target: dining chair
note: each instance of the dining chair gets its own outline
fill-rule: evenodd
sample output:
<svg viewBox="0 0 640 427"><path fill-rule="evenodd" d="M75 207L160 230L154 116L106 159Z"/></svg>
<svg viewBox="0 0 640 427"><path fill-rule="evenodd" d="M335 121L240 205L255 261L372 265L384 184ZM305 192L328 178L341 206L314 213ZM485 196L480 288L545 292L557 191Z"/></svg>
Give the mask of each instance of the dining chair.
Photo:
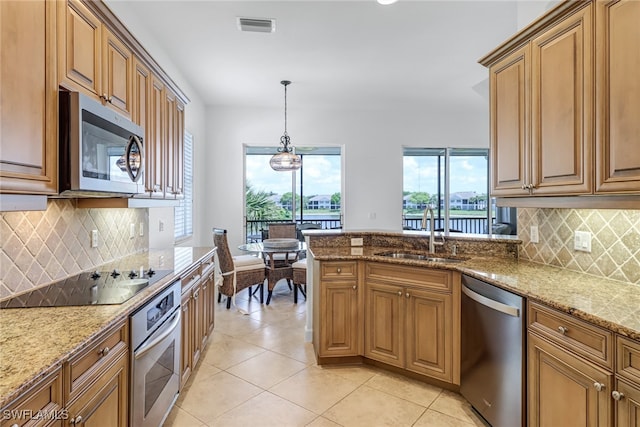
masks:
<svg viewBox="0 0 640 427"><path fill-rule="evenodd" d="M297 231L295 223L291 222L292 223L268 223L268 239L283 238L297 239ZM274 259L276 266L282 266L289 265L297 261L298 257L298 252L275 254ZM288 279L289 286L291 290L291 286Z"/></svg>
<svg viewBox="0 0 640 427"><path fill-rule="evenodd" d="M231 304L232 296L242 290L248 287L249 297L253 295L251 287L255 285L259 287L260 295L260 302L263 303L264 294L263 293L264 282L266 278L266 267L263 259L252 255L246 255L232 256L228 246L227 233L225 229L213 228L214 244L217 248L220 269L223 277L223 283L218 289L218 302L220 302L222 294L227 297L226 308L229 309ZM234 271L235 273L235 291L234 288Z"/></svg>
<svg viewBox="0 0 640 427"><path fill-rule="evenodd" d="M294 289L294 303L297 304L298 300L298 290L303 295L306 301L307 281L307 257L302 259L292 264L293 274L293 278L292 278Z"/></svg>

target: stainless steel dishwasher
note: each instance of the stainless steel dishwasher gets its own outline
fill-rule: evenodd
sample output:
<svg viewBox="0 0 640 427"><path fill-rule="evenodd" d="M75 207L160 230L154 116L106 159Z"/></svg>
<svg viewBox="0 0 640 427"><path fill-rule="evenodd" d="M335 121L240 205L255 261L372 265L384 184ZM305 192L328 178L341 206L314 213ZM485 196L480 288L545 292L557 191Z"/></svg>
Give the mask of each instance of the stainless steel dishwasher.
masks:
<svg viewBox="0 0 640 427"><path fill-rule="evenodd" d="M460 392L482 416L487 421L494 427L525 426L525 356L525 325L524 298L492 285L463 274L462 281L461 312L461 381Z"/></svg>

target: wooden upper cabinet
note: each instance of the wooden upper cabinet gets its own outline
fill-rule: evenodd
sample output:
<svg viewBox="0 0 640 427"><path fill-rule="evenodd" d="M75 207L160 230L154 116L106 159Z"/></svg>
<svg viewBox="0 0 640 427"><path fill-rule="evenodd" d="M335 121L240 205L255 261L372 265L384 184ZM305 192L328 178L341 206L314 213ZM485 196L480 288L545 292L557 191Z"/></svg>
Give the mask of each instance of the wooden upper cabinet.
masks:
<svg viewBox="0 0 640 427"><path fill-rule="evenodd" d="M134 75L133 70L133 56L130 50L114 35L103 25L103 91L102 96L116 109L125 116L131 116L132 104L133 99L132 94L132 86Z"/></svg>
<svg viewBox="0 0 640 427"><path fill-rule="evenodd" d="M98 96L102 94L102 71L101 67L102 31L102 25L99 19L79 0L67 0L67 2L57 2L59 9L59 30L58 34L59 42L58 55L60 84L71 90L78 90L82 89L86 92Z"/></svg>
<svg viewBox="0 0 640 427"><path fill-rule="evenodd" d="M56 15L55 2L43 1L0 1L0 117L0 193L57 194L57 118L58 101L55 63L56 47Z"/></svg>
<svg viewBox="0 0 640 427"><path fill-rule="evenodd" d="M591 5L587 5L532 40L531 45L531 103L531 142L532 156L530 185L533 194L576 194L592 192L593 103L592 99L593 87L592 33L593 11Z"/></svg>
<svg viewBox="0 0 640 427"><path fill-rule="evenodd" d="M493 196L520 195L526 195L530 192L526 188L529 178L529 122L528 118L529 110L529 45L525 45L497 62L490 67L490 98L491 134L490 145L491 191Z"/></svg>
<svg viewBox="0 0 640 427"><path fill-rule="evenodd" d="M176 102L176 97L171 91L165 91L164 115L165 121L164 129L165 133L164 140L164 151L166 156L164 165L165 177L165 196L170 197L175 196L176 192L176 178L175 174L176 170L175 164L177 160L175 148L176 135L175 130Z"/></svg>
<svg viewBox="0 0 640 427"><path fill-rule="evenodd" d="M161 80L152 75L150 90L149 131L147 134L149 137L147 147L148 156L146 165L147 167L147 186L152 195L160 197L164 196L165 182L164 177L165 151L164 142L166 133L164 129L166 120L164 112L165 110L165 87Z"/></svg>
<svg viewBox="0 0 640 427"><path fill-rule="evenodd" d="M640 3L639 1L602 1L596 2L596 99L596 193L640 193L640 80L639 76L640 62Z"/></svg>
<svg viewBox="0 0 640 427"><path fill-rule="evenodd" d="M79 0L69 0L65 2L58 2L60 22L58 36L60 40L58 46L59 74L60 85L68 89L81 91L101 101L127 117L131 117L133 77L133 55L130 49L105 26L101 23L100 19Z"/></svg>

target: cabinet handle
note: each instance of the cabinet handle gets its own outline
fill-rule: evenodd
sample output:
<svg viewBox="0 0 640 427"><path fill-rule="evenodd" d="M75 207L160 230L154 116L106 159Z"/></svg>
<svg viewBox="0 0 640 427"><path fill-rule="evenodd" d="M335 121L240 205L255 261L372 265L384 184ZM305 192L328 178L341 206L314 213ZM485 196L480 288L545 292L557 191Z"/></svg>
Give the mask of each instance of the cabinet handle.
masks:
<svg viewBox="0 0 640 427"><path fill-rule="evenodd" d="M622 393L615 390L613 391L612 392L612 398L617 401L619 401L624 398L625 395Z"/></svg>
<svg viewBox="0 0 640 427"><path fill-rule="evenodd" d="M605 384L600 383L596 382L593 384L595 389L599 392L605 389Z"/></svg>
<svg viewBox="0 0 640 427"><path fill-rule="evenodd" d="M558 326L558 330L561 334L565 335L567 333L569 329L563 326Z"/></svg>
<svg viewBox="0 0 640 427"><path fill-rule="evenodd" d="M405 298L410 298L410 293L407 292L405 296L407 297Z"/></svg>
<svg viewBox="0 0 640 427"><path fill-rule="evenodd" d="M355 290L358 288L356 287L358 286L354 285L351 287Z"/></svg>
<svg viewBox="0 0 640 427"><path fill-rule="evenodd" d="M104 94L103 95L99 97L105 101L105 102L112 103L112 98L108 97L106 93Z"/></svg>
<svg viewBox="0 0 640 427"><path fill-rule="evenodd" d="M108 346L98 351L99 355L102 357L106 356L110 351L110 349Z"/></svg>
<svg viewBox="0 0 640 427"><path fill-rule="evenodd" d="M21 427L16 423L15 423L10 426L12 427Z"/></svg>
<svg viewBox="0 0 640 427"><path fill-rule="evenodd" d="M70 424L74 425L79 424L81 423L83 419L80 415L76 417L71 419L70 422Z"/></svg>
<svg viewBox="0 0 640 427"><path fill-rule="evenodd" d="M340 274L341 272L341 268L337 268L337 273Z"/></svg>
<svg viewBox="0 0 640 427"><path fill-rule="evenodd" d="M402 291L398 291L397 294L398 296L402 296Z"/></svg>
<svg viewBox="0 0 640 427"><path fill-rule="evenodd" d="M522 190L526 190L528 189L527 185L523 184L521 187Z"/></svg>
<svg viewBox="0 0 640 427"><path fill-rule="evenodd" d="M195 300L196 299L197 300L199 296L199 291L197 292L195 292L193 296Z"/></svg>

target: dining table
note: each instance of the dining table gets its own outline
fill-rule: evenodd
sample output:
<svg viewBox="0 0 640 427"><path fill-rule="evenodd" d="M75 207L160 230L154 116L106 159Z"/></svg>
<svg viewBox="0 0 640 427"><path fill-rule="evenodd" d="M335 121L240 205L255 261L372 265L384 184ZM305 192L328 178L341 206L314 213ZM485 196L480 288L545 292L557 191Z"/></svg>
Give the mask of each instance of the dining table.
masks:
<svg viewBox="0 0 640 427"><path fill-rule="evenodd" d="M237 249L248 253L257 254L265 259L268 283L268 292L266 304L269 305L271 300L273 290L278 281L282 279L287 279L289 285L293 277L293 271L292 264L299 259L300 255L306 252L307 247L305 242L297 241L289 246L283 247L274 247L267 245L263 242L256 242L239 245Z"/></svg>

